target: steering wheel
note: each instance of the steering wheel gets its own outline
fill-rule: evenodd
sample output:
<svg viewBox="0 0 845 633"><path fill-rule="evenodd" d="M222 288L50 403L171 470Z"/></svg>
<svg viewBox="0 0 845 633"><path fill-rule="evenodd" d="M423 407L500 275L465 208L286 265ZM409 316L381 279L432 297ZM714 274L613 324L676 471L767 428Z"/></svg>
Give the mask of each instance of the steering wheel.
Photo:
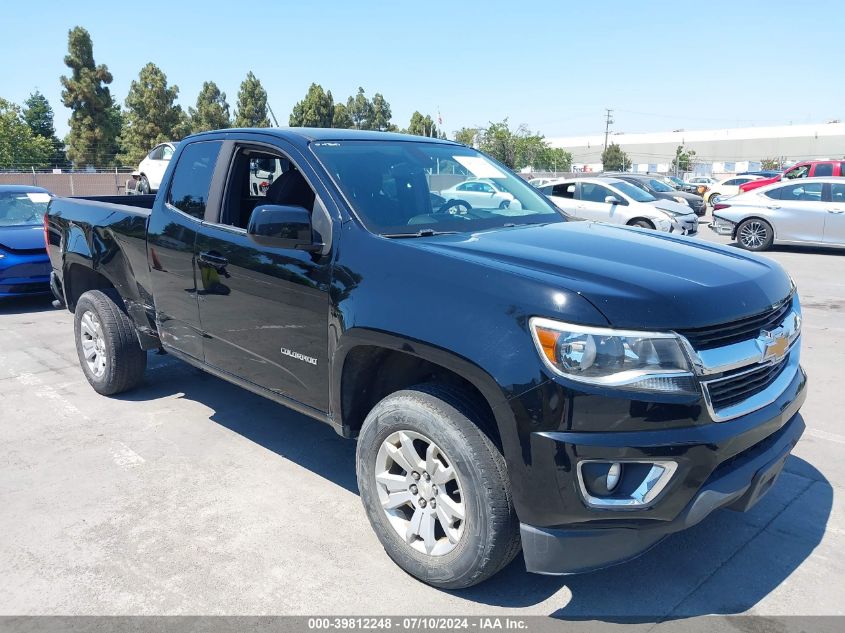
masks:
<svg viewBox="0 0 845 633"><path fill-rule="evenodd" d="M470 204L464 200L456 199L450 199L443 203L436 211L432 211L434 215L449 215L461 217L465 216L472 208Z"/></svg>

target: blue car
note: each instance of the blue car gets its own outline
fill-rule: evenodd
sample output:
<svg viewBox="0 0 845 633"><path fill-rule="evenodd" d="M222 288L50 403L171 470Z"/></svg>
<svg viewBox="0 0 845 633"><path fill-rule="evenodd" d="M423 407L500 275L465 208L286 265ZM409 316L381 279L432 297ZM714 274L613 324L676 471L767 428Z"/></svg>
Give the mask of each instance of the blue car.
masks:
<svg viewBox="0 0 845 633"><path fill-rule="evenodd" d="M0 185L0 298L38 295L50 293L49 283L51 266L46 252L43 223L43 218L49 203L53 196L48 190L39 187L12 185Z"/></svg>

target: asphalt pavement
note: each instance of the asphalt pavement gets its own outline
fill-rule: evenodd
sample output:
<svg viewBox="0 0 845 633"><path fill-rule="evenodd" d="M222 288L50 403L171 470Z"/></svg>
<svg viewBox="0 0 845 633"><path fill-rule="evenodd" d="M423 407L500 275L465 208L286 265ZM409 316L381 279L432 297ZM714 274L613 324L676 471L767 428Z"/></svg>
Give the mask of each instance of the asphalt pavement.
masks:
<svg viewBox="0 0 845 633"><path fill-rule="evenodd" d="M803 412L808 429L773 490L748 514L720 511L694 528L672 536L635 561L599 572L569 577L546 577L526 574L521 557L492 580L467 590L445 593L408 577L387 558L367 523L356 491L353 442L338 437L331 429L164 355L151 354L144 386L114 399L100 396L88 386L77 363L70 313L51 308L49 300L5 301L0 308L0 614L481 614L552 615L561 619L653 622L706 614L845 614L845 459L845 387L845 251L781 248L767 254L788 269L798 284L804 307L803 364L809 375L809 393ZM727 242L703 227L700 240Z"/></svg>

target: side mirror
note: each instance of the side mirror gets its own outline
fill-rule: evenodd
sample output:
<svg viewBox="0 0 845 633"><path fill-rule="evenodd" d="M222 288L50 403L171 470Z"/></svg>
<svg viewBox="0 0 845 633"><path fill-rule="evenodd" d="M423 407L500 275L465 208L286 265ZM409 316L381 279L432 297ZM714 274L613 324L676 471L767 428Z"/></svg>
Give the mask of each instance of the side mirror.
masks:
<svg viewBox="0 0 845 633"><path fill-rule="evenodd" d="M259 205L252 211L247 230L248 236L258 244L270 247L296 249L310 251L319 251L323 245L314 243L312 235L311 214L305 207L295 206L271 205Z"/></svg>
<svg viewBox="0 0 845 633"><path fill-rule="evenodd" d="M622 204L621 200L615 196L611 195L605 197L605 203L613 205L614 204Z"/></svg>

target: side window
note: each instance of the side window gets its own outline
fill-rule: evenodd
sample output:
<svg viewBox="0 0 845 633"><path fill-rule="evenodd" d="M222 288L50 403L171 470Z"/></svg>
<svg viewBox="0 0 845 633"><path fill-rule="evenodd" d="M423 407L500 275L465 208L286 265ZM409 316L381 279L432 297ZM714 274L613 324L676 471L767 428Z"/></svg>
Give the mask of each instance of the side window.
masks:
<svg viewBox="0 0 845 633"><path fill-rule="evenodd" d="M823 183L803 182L782 187L776 190L779 193L777 198L784 201L803 202L821 202Z"/></svg>
<svg viewBox="0 0 845 633"><path fill-rule="evenodd" d="M461 191L470 191L472 190L471 186L473 183L464 182L464 183L459 184L456 189L456 190Z"/></svg>
<svg viewBox="0 0 845 633"><path fill-rule="evenodd" d="M592 183L582 183L581 188L581 199L587 201L601 203L605 203L605 198L608 196L613 195L611 191L600 185Z"/></svg>
<svg viewBox="0 0 845 633"><path fill-rule="evenodd" d="M807 177L809 170L809 165L802 165L804 166L797 167L784 173L784 178L788 180L794 179L803 178Z"/></svg>
<svg viewBox="0 0 845 633"><path fill-rule="evenodd" d="M563 183L561 184L555 185L552 187L552 191L551 195L558 197L571 199L574 198L575 190L575 183Z"/></svg>
<svg viewBox="0 0 845 633"><path fill-rule="evenodd" d="M479 183L478 186L478 190L484 193L495 193L495 191L492 186L486 183Z"/></svg>
<svg viewBox="0 0 845 633"><path fill-rule="evenodd" d="M820 163L815 165L814 174L813 172L814 177L827 177L833 175L833 163Z"/></svg>
<svg viewBox="0 0 845 633"><path fill-rule="evenodd" d="M166 146L162 146L162 154L161 159L167 161L171 160L174 151L172 147L168 145L164 145Z"/></svg>
<svg viewBox="0 0 845 633"><path fill-rule="evenodd" d="M843 162L839 164L839 170L840 168L839 174L840 176L844 176L845 178L845 162Z"/></svg>
<svg viewBox="0 0 845 633"><path fill-rule="evenodd" d="M173 174L172 180L167 198L167 203L187 214L199 219L204 217L212 177L221 145L220 141L193 142L182 151Z"/></svg>
<svg viewBox="0 0 845 633"><path fill-rule="evenodd" d="M735 179L731 179L724 182L723 185L726 186L737 186L746 182L745 180L736 178Z"/></svg>
<svg viewBox="0 0 845 633"><path fill-rule="evenodd" d="M232 162L224 195L221 223L247 229L253 210L260 205L301 206L313 212L315 200L315 194L305 178L286 156L246 146L238 149Z"/></svg>
<svg viewBox="0 0 845 633"><path fill-rule="evenodd" d="M845 203L845 184L835 183L831 185L831 201L834 203L841 204Z"/></svg>
<svg viewBox="0 0 845 633"><path fill-rule="evenodd" d="M161 160L162 158L163 146L158 146L151 151L147 157L151 160Z"/></svg>

